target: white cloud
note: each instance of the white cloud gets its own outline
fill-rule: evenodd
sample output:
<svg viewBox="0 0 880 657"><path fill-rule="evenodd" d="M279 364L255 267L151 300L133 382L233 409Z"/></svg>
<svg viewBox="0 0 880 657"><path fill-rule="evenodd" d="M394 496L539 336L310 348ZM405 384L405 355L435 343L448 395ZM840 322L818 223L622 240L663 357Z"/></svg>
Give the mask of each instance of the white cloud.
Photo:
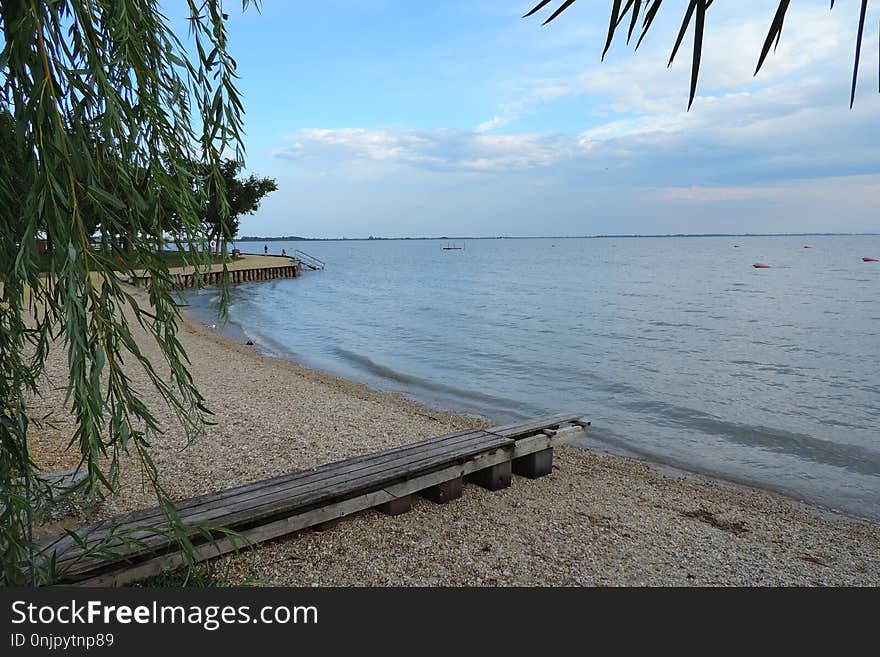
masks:
<svg viewBox="0 0 880 657"><path fill-rule="evenodd" d="M496 115L490 119L481 123L476 127L475 132L480 133L487 132L495 128L508 124L512 119L512 117L505 117Z"/></svg>
<svg viewBox="0 0 880 657"><path fill-rule="evenodd" d="M365 160L399 166L414 166L418 168L469 171L503 171L529 169L551 165L567 155L572 149L552 135L542 134L512 135L491 135L478 132L441 130L381 129L374 130L347 128L343 129L322 129L309 128L299 130L286 138L288 145L273 151L280 158L322 160L326 162Z"/></svg>
<svg viewBox="0 0 880 657"><path fill-rule="evenodd" d="M877 230L876 199L880 197L880 146L873 137L880 122L880 96L876 95L877 27L865 34L861 91L853 111L847 110L855 24L852 7L842 6L829 14L825 0L793 4L777 54L771 54L757 79L753 69L776 3L744 0L737 3L714 3L708 24L698 97L690 113L686 109L690 70L690 37L686 39L674 65L667 71L665 62L681 16L672 10L635 56L617 42L605 63L598 63L598 50L588 65L576 35L590 35L593 46L602 49L595 30L572 23L556 45L547 27L539 51L556 53L510 81L508 91L472 130L385 128L300 129L291 133L274 155L291 161L291 188L298 187L296 206L324 217L351 216L349 231L366 215L378 233L386 218L418 217L454 232L452 221L460 221L460 234L585 234L609 232L692 232ZM565 117L568 133L515 132L528 119L539 125L557 125L557 114ZM402 225L397 234L431 234ZM312 198L318 189L331 189L320 202ZM278 195L279 214L291 204Z"/></svg>

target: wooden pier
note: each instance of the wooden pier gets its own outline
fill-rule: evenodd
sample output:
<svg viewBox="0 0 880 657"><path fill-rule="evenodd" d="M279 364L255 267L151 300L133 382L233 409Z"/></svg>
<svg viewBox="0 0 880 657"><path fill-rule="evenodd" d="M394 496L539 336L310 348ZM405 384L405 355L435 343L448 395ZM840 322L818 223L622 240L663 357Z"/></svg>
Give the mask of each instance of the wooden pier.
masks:
<svg viewBox="0 0 880 657"><path fill-rule="evenodd" d="M465 479L492 491L510 486L512 473L533 479L551 473L553 447L579 437L590 423L577 414L560 414L488 429L459 431L399 447L176 502L176 511L195 550L195 560L204 560L311 527L327 530L345 516L374 507L393 516L410 510L413 494L420 494L435 502L444 503L461 496ZM54 559L62 582L93 586L112 586L142 579L179 566L186 562L160 508L153 508L119 516L76 530L77 539L69 535L43 541L39 553L44 560Z"/></svg>
<svg viewBox="0 0 880 657"><path fill-rule="evenodd" d="M290 265L234 269L228 269L229 283L235 284L256 281L262 281L283 278L292 278L299 277L302 272L302 264L298 261L291 261ZM175 286L180 289L196 287L200 276L202 285L217 285L221 283L222 277L222 270L200 272L198 278L194 272L174 272L170 274ZM151 279L151 276L132 276L128 281L137 286L148 286Z"/></svg>

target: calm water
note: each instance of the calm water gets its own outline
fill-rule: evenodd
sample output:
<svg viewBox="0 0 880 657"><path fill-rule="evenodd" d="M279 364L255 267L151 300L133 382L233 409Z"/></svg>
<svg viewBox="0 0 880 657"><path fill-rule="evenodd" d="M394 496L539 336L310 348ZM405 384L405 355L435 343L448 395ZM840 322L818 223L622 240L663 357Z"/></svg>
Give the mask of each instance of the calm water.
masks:
<svg viewBox="0 0 880 657"><path fill-rule="evenodd" d="M861 256L880 256L880 237L727 237L468 241L464 250L444 252L439 241L406 241L270 243L270 252L302 248L329 263L325 272L307 272L301 278L239 285L232 288L230 318L266 351L434 405L503 420L560 411L581 411L594 422L588 440L611 450L638 453L659 461L766 487L859 515L880 520L880 300L880 263L864 263ZM190 301L204 313L216 290L190 294ZM262 251L263 243L242 243L243 251ZM752 262L772 263L772 269L753 269Z"/></svg>

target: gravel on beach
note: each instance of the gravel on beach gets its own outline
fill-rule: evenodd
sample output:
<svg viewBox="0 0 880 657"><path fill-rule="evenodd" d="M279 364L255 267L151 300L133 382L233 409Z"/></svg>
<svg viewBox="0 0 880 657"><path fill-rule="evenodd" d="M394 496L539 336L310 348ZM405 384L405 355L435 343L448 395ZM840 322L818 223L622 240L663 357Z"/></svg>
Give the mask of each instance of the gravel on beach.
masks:
<svg viewBox="0 0 880 657"><path fill-rule="evenodd" d="M556 450L553 473L536 481L515 477L511 487L495 493L467 484L463 497L441 506L419 498L410 513L390 518L372 510L350 516L329 532L305 531L217 560L208 566L227 582L278 586L497 585L880 585L880 526L832 514L771 493L698 477L679 477L637 460L566 446ZM486 425L484 421L426 408L397 395L374 392L364 386L260 354L257 347L240 344L185 316L179 334L192 362L191 370L216 421L199 441L187 447L170 411L157 413L168 430L152 448L165 487L176 500L430 437L460 428ZM79 453L66 449L71 423L63 413L66 355L64 348L52 350L44 394L33 402L37 414L55 410L54 425L36 429L31 441L32 457L46 472L77 466ZM74 520L89 521L156 504L155 499L133 459L127 458L123 468L119 493ZM132 377L146 402L158 409L161 403L142 374L132 368ZM145 354L155 359L159 352L144 339ZM41 528L42 536L58 529L58 523Z"/></svg>

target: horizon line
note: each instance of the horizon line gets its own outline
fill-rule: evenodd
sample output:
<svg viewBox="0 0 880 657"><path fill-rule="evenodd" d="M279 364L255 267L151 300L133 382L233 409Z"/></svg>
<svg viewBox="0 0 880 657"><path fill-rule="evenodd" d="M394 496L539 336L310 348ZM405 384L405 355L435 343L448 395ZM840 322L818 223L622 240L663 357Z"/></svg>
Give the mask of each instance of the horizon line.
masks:
<svg viewBox="0 0 880 657"><path fill-rule="evenodd" d="M680 233L646 234L633 233L629 234L609 234L550 236L545 235L519 236L498 235L494 236L445 236L429 237L425 236L407 237L384 237L380 236L358 237L305 237L292 235L276 236L255 236L247 235L233 239L233 241L373 241L464 240L533 239L587 239L620 238L660 238L683 237L799 237L846 236L879 236L879 232L797 232L793 233Z"/></svg>

